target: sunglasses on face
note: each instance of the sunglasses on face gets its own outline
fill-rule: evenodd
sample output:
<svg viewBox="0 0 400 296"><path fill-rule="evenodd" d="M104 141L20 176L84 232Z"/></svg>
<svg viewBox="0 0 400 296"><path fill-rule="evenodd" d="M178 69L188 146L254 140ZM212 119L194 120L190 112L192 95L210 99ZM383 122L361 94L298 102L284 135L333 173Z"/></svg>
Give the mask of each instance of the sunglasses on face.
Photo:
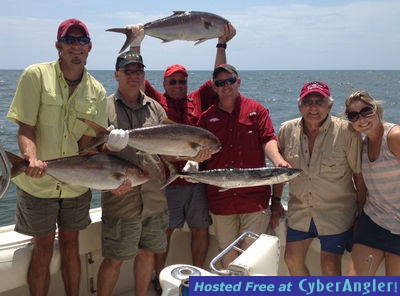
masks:
<svg viewBox="0 0 400 296"><path fill-rule="evenodd" d="M80 45L86 45L90 43L90 39L91 38L82 36L80 37L66 36L61 38L60 37L59 42L61 42L69 45L78 43Z"/></svg>
<svg viewBox="0 0 400 296"><path fill-rule="evenodd" d="M237 77L235 76L232 77L227 79L221 80L215 80L214 83L216 87L222 87L226 85L231 85L235 83L236 83L237 79Z"/></svg>
<svg viewBox="0 0 400 296"><path fill-rule="evenodd" d="M359 116L366 118L364 117L369 117L375 114L375 110L372 106L368 106L363 108L358 112L353 111L347 113L347 117L350 122L355 122L361 117Z"/></svg>
<svg viewBox="0 0 400 296"><path fill-rule="evenodd" d="M122 72L127 76L134 75L139 75L144 74L144 70L143 69L139 69L135 70L125 69L127 70L119 70Z"/></svg>
<svg viewBox="0 0 400 296"><path fill-rule="evenodd" d="M178 83L180 85L185 85L187 84L187 80L185 79L172 79L168 81L168 84L172 86L177 84Z"/></svg>
<svg viewBox="0 0 400 296"><path fill-rule="evenodd" d="M300 100L300 104L303 106L311 106L315 105L319 107L325 106L328 102L326 99L322 98L314 101L310 99L304 99Z"/></svg>

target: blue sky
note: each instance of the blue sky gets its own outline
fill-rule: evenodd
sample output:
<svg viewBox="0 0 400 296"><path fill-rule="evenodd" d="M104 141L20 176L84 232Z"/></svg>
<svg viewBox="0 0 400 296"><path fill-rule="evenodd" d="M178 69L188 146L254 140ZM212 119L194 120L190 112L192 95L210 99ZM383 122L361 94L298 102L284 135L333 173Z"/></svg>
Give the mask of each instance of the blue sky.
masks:
<svg viewBox="0 0 400 296"><path fill-rule="evenodd" d="M400 1L396 0L369 1L353 0L310 1L260 0L212 0L182 1L168 0L150 1L100 0L96 1L74 0L63 1L53 0L0 0L0 69L22 69L33 63L55 60L57 56L54 44L59 23L65 19L72 17L79 18L87 24L93 41L93 48L90 54L87 66L89 70L113 70L116 57L125 39L125 35L104 31L112 27L123 27L128 24L145 23L171 14L173 10L191 10L211 12L222 16L231 21L237 30L237 35L228 45L227 53L228 61L239 69L246 70L380 69L400 70ZM193 42L183 41L161 43L159 39L146 36L142 44L142 53L148 70L161 70L173 63L180 63L192 70L207 70L213 67L216 40L210 40L195 46Z"/></svg>

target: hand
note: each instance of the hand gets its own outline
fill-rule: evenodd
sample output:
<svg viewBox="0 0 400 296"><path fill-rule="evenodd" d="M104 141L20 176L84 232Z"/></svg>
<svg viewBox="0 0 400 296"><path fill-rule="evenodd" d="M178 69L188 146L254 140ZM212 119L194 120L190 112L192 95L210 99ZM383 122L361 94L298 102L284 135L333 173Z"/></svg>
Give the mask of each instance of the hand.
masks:
<svg viewBox="0 0 400 296"><path fill-rule="evenodd" d="M271 224L272 229L276 228L279 224L281 218L284 216L285 212L280 200L272 200L270 205L271 213L270 226Z"/></svg>
<svg viewBox="0 0 400 296"><path fill-rule="evenodd" d="M24 154L24 158L29 162L29 166L26 168L25 173L26 175L31 177L34 178L39 178L43 177L46 173L47 167L47 163L43 161L39 160L35 158L30 157L28 154Z"/></svg>
<svg viewBox="0 0 400 296"><path fill-rule="evenodd" d="M107 148L111 151L116 152L120 151L126 147L128 143L129 139L129 132L125 130L121 129L115 129L113 125L111 125L107 130L111 131L108 138L107 143Z"/></svg>
<svg viewBox="0 0 400 296"><path fill-rule="evenodd" d="M218 37L218 43L222 43L222 44L226 43L232 39L236 34L236 30L231 23L229 23L224 26L224 34Z"/></svg>
<svg viewBox="0 0 400 296"><path fill-rule="evenodd" d="M198 162L192 161L193 160L188 160L185 165L183 169L181 170L184 172L192 172L197 171L199 170L199 166Z"/></svg>
<svg viewBox="0 0 400 296"><path fill-rule="evenodd" d="M144 28L143 24L139 24L135 25L131 24L126 26L127 29L132 31L132 32L135 37L131 43L130 47L140 47L141 45L141 43L144 38Z"/></svg>

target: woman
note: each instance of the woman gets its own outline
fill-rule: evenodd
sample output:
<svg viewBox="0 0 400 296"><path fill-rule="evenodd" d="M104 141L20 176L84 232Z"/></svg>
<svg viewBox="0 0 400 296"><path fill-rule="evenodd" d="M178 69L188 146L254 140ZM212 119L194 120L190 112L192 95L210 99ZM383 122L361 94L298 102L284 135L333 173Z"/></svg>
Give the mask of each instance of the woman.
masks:
<svg viewBox="0 0 400 296"><path fill-rule="evenodd" d="M349 96L345 102L347 119L351 122L353 127L356 131L365 135L363 144L362 165L362 172L367 190L367 197L358 221L355 233L352 257L357 275L374 275L383 259L385 263L385 273L389 276L400 276L400 196L397 189L400 184L400 126L383 121L382 117L383 111L381 105L366 91L356 91Z"/></svg>

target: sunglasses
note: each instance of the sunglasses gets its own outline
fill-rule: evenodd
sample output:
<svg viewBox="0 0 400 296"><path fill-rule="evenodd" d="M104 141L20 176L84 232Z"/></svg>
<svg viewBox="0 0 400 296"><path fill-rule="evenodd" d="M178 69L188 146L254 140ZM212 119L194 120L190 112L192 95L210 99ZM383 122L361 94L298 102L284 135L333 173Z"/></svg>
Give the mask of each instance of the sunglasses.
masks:
<svg viewBox="0 0 400 296"><path fill-rule="evenodd" d="M125 69L127 70L119 70L122 72L127 76L134 75L139 75L144 74L145 71L143 69L139 69L135 70Z"/></svg>
<svg viewBox="0 0 400 296"><path fill-rule="evenodd" d="M308 99L304 99L300 100L300 104L303 106L311 106L315 105L320 107L325 106L327 105L328 101L325 99L322 98L315 101Z"/></svg>
<svg viewBox="0 0 400 296"><path fill-rule="evenodd" d="M226 85L231 85L235 83L236 83L237 79L237 77L235 76L232 77L227 79L221 80L215 80L214 83L216 87L222 87Z"/></svg>
<svg viewBox="0 0 400 296"><path fill-rule="evenodd" d="M91 39L88 37L81 36L81 37L66 36L61 38L60 37L59 42L61 42L69 45L77 43L80 45L86 45L90 43Z"/></svg>
<svg viewBox="0 0 400 296"><path fill-rule="evenodd" d="M185 85L187 84L187 80L185 79L172 79L168 81L168 84L172 86L177 84L178 83L180 85Z"/></svg>
<svg viewBox="0 0 400 296"><path fill-rule="evenodd" d="M359 116L366 118L374 115L376 111L372 106L369 106L365 107L358 112L352 111L354 112L349 112L346 114L349 121L351 122L355 122L361 117Z"/></svg>

